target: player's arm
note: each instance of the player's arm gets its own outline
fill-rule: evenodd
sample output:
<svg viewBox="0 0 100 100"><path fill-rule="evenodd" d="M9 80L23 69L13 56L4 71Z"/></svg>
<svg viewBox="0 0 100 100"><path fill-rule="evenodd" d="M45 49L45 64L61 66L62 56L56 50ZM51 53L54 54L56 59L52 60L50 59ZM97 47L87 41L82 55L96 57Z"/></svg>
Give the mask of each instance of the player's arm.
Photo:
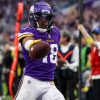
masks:
<svg viewBox="0 0 100 100"><path fill-rule="evenodd" d="M47 56L48 52L50 51L50 47L48 43L44 41L43 41L40 39L35 39L32 37L26 37L22 40L22 44L24 47L29 53L29 57L35 59L41 59L46 56Z"/></svg>
<svg viewBox="0 0 100 100"><path fill-rule="evenodd" d="M88 44L94 44L94 40L88 33L82 24L79 24L78 27L79 30L82 34L86 40Z"/></svg>
<svg viewBox="0 0 100 100"><path fill-rule="evenodd" d="M43 40L39 39L36 40L32 37L25 37L22 41L22 43L24 47L27 51L29 51L33 45Z"/></svg>

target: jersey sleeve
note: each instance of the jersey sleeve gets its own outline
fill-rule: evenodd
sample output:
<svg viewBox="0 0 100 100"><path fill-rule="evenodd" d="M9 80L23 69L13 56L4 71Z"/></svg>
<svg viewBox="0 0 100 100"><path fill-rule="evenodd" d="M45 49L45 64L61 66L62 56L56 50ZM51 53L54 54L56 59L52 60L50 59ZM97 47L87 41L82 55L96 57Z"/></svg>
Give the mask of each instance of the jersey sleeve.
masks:
<svg viewBox="0 0 100 100"><path fill-rule="evenodd" d="M19 42L22 41L23 38L27 37L34 36L34 34L30 28L22 28L20 32L18 34L18 38Z"/></svg>

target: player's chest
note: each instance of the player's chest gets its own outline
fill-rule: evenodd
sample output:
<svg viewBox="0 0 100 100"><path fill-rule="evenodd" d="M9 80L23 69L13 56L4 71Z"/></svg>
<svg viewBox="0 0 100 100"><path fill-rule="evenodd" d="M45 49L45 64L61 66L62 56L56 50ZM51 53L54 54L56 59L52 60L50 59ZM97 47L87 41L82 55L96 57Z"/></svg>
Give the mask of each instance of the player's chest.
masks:
<svg viewBox="0 0 100 100"><path fill-rule="evenodd" d="M40 35L42 34L38 34L34 37L37 39L42 39L44 41L48 42L50 44L58 44L58 37L56 35L52 34L46 34Z"/></svg>

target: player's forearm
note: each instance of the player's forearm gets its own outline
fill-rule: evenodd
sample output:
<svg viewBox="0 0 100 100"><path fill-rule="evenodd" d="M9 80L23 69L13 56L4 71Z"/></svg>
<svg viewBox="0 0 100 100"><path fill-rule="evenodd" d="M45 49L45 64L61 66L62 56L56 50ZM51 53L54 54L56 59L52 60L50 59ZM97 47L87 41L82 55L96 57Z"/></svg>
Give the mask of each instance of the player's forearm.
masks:
<svg viewBox="0 0 100 100"><path fill-rule="evenodd" d="M94 43L94 40L93 39L88 33L82 24L78 25L78 28L79 30L82 34L86 40L88 44Z"/></svg>
<svg viewBox="0 0 100 100"><path fill-rule="evenodd" d="M29 51L30 47L34 44L41 41L41 39L36 40L35 41L33 37L27 37L23 39L22 43L26 50Z"/></svg>

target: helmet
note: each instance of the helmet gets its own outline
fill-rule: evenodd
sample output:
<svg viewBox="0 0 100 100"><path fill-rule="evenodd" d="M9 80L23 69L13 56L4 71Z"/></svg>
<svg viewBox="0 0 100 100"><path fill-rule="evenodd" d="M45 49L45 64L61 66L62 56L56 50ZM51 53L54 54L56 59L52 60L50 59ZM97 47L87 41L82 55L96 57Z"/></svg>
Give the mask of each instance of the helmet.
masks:
<svg viewBox="0 0 100 100"><path fill-rule="evenodd" d="M54 15L53 11L51 7L48 3L42 2L38 2L36 3L30 7L29 14L29 19L28 19L30 26L35 28L39 31L41 32L45 32L49 30L50 30L51 26L53 21Z"/></svg>
<svg viewBox="0 0 100 100"><path fill-rule="evenodd" d="M93 34L100 34L100 27L97 28L92 31Z"/></svg>

